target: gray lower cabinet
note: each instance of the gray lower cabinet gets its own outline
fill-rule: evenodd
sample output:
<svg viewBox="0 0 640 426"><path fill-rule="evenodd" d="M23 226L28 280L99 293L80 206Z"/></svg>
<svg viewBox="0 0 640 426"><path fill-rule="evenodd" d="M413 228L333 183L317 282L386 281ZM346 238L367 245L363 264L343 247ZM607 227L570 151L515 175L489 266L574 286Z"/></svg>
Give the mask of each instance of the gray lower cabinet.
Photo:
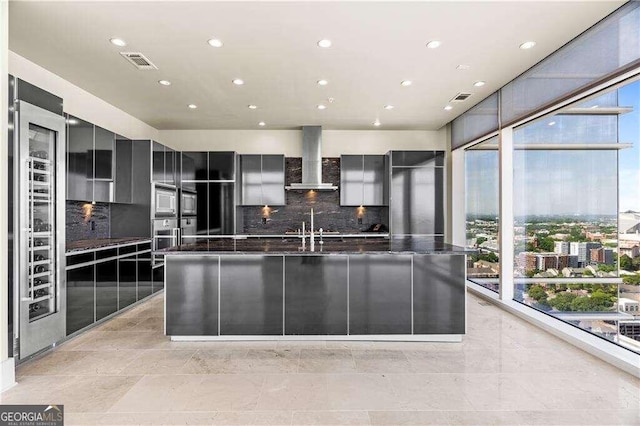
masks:
<svg viewBox="0 0 640 426"><path fill-rule="evenodd" d="M152 268L152 292L155 293L163 289L164 289L164 265Z"/></svg>
<svg viewBox="0 0 640 426"><path fill-rule="evenodd" d="M349 334L411 334L412 329L411 318L411 255L361 255L350 257L349 264Z"/></svg>
<svg viewBox="0 0 640 426"><path fill-rule="evenodd" d="M348 256L286 256L285 264L285 335L347 335Z"/></svg>
<svg viewBox="0 0 640 426"><path fill-rule="evenodd" d="M92 264L67 271L66 276L67 285L66 298L66 334L70 335L81 329L94 323L95 319L95 295L94 291L95 275L95 265Z"/></svg>
<svg viewBox="0 0 640 426"><path fill-rule="evenodd" d="M460 284L465 282L465 256L461 255L455 256L414 255L413 262L413 278L414 286L413 290L414 334L465 334L465 286Z"/></svg>
<svg viewBox="0 0 640 426"><path fill-rule="evenodd" d="M151 294L152 282L150 243L141 243L77 253L71 253L66 256L67 263L66 278L67 283L66 314L67 321L66 334L70 335L107 317ZM162 289L158 283L158 290Z"/></svg>
<svg viewBox="0 0 640 426"><path fill-rule="evenodd" d="M283 335L283 256L249 256L221 256L220 261L220 335Z"/></svg>
<svg viewBox="0 0 640 426"><path fill-rule="evenodd" d="M166 331L167 335L191 336L208 335L218 335L218 298L219 256L204 256L190 255L188 256L169 256L165 258L166 278L167 285L166 289L165 310Z"/></svg>

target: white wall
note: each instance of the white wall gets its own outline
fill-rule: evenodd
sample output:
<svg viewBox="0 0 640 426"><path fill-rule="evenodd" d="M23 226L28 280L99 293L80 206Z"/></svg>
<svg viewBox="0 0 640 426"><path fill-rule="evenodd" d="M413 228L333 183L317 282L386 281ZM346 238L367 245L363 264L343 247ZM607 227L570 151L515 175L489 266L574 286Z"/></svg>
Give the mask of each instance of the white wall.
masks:
<svg viewBox="0 0 640 426"><path fill-rule="evenodd" d="M157 130L136 118L38 65L13 52L9 51L9 73L17 77L64 99L64 111L68 113L107 129L123 136L133 139L152 139L161 141Z"/></svg>
<svg viewBox="0 0 640 426"><path fill-rule="evenodd" d="M179 150L190 151L236 151L242 154L265 154L272 153L283 154L289 157L300 157L302 153L302 132L298 130L160 130L159 134L162 141ZM342 154L383 154L390 150L447 150L447 137L446 128L436 131L403 131L381 130L362 131L356 130L323 130L323 157L336 157Z"/></svg>

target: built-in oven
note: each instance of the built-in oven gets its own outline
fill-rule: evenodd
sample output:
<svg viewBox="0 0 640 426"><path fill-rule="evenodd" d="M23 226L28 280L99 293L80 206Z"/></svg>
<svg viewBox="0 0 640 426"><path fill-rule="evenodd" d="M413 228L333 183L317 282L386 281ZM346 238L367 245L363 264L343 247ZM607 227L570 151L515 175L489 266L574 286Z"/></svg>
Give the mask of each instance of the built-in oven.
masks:
<svg viewBox="0 0 640 426"><path fill-rule="evenodd" d="M154 187L154 217L171 216L177 216L177 200L176 189L157 186Z"/></svg>
<svg viewBox="0 0 640 426"><path fill-rule="evenodd" d="M153 241L153 247L154 251L176 246L180 245L180 230L177 219L173 218L167 218L165 219L156 219L152 221ZM161 263L163 258L162 256L154 255L154 264Z"/></svg>
<svg viewBox="0 0 640 426"><path fill-rule="evenodd" d="M196 193L188 192L183 190L181 194L181 207L180 205L181 212L181 216L195 216L197 213L197 197Z"/></svg>

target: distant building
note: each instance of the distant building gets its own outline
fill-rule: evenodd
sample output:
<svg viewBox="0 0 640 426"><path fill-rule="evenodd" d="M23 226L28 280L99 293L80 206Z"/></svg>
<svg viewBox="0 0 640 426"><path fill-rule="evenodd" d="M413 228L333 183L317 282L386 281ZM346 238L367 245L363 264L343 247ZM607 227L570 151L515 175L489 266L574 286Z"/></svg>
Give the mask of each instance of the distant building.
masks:
<svg viewBox="0 0 640 426"><path fill-rule="evenodd" d="M636 212L627 212L619 214L619 234L635 234L640 233L640 213Z"/></svg>
<svg viewBox="0 0 640 426"><path fill-rule="evenodd" d="M590 250L595 248L599 248L602 246L600 243L592 242L571 242L569 251L570 255L574 255L578 257L578 266L583 267L587 265L590 258L589 259Z"/></svg>
<svg viewBox="0 0 640 426"><path fill-rule="evenodd" d="M620 256L625 255L633 259L639 256L640 256L640 246L636 245L637 246L629 247L619 247L619 252Z"/></svg>
<svg viewBox="0 0 640 426"><path fill-rule="evenodd" d="M554 244L554 253L563 254L569 254L569 246L570 248L569 242L561 241L556 241Z"/></svg>
<svg viewBox="0 0 640 426"><path fill-rule="evenodd" d="M518 267L525 270L532 270L536 269L537 264L536 257L536 253L528 252L520 252L516 258L516 262Z"/></svg>
<svg viewBox="0 0 640 426"><path fill-rule="evenodd" d="M613 249L609 248L599 247L601 248L590 249L590 261L594 263L613 265L614 263L614 253Z"/></svg>
<svg viewBox="0 0 640 426"><path fill-rule="evenodd" d="M618 311L622 312L637 316L640 315L640 302L636 300L625 298L618 298Z"/></svg>

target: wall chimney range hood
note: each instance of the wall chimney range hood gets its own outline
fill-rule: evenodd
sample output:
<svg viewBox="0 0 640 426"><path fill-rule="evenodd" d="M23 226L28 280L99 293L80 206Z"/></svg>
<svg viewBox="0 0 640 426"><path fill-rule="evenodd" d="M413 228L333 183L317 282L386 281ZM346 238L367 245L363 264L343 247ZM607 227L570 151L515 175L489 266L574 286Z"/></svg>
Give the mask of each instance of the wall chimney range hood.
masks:
<svg viewBox="0 0 640 426"><path fill-rule="evenodd" d="M302 126L303 139L302 160L302 183L292 183L284 188L287 190L337 190L338 187L330 183L322 183L322 126Z"/></svg>

